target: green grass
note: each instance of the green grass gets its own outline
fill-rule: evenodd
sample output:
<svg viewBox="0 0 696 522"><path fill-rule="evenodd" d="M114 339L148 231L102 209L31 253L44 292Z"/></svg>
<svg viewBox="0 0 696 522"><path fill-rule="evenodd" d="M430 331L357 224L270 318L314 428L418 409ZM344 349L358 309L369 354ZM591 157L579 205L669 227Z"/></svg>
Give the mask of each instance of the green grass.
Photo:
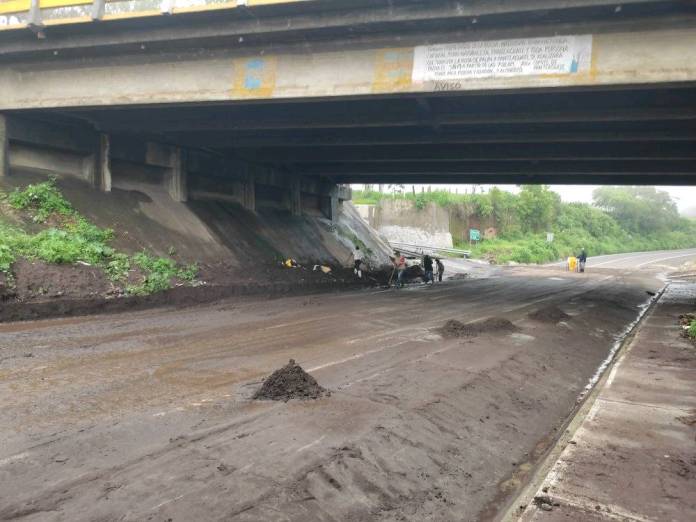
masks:
<svg viewBox="0 0 696 522"><path fill-rule="evenodd" d="M416 208L420 210L424 208L429 203L434 203L442 207L446 207L464 203L476 199L475 195L458 194L449 192L444 190L436 190L428 192L422 192L414 194L408 191L401 193L388 194L375 191L354 190L352 197L353 204L370 204L377 205L381 200L388 199L397 199L414 201Z"/></svg>
<svg viewBox="0 0 696 522"><path fill-rule="evenodd" d="M695 340L696 340L696 320L693 320L690 324L689 328L687 330L687 334L690 339Z"/></svg>
<svg viewBox="0 0 696 522"><path fill-rule="evenodd" d="M27 186L25 189L16 189L9 195L8 200L11 206L17 209L30 211L35 222L40 223L44 223L53 213L65 216L70 216L76 214L71 205L64 198L56 186L55 181L55 177L46 182Z"/></svg>
<svg viewBox="0 0 696 522"><path fill-rule="evenodd" d="M488 239L470 247L468 242L456 242L456 248L470 249L474 258L486 258L500 264L510 262L540 264L557 261L579 253L584 247L589 257L608 254L689 248L696 247L696 237L686 233L676 232L646 236L632 236L628 234L621 234L615 237L596 238L583 229L574 229L555 233L554 242L547 243L545 235L529 235L521 237Z"/></svg>
<svg viewBox="0 0 696 522"><path fill-rule="evenodd" d="M150 255L145 252L141 252L133 256L132 260L134 264L142 270L145 274L143 281L138 285L133 285L128 287L128 292L137 295L142 295L157 292L171 288L171 284L172 280L178 279L189 282L193 282L198 272L198 266L194 264L181 267L173 259L162 257L155 257Z"/></svg>
<svg viewBox="0 0 696 522"><path fill-rule="evenodd" d="M46 182L30 185L23 189L16 189L8 196L0 195L1 200L17 210L27 212L33 221L51 225L35 233L27 232L20 227L0 221L0 272L11 275L12 264L20 257L58 264L72 264L80 262L101 267L109 278L115 283L126 282L131 268L136 267L143 273L143 283L126 286L126 292L141 295L160 291L170 288L175 280L194 283L199 267L195 264L182 266L170 258L153 256L144 251L131 257L115 250L109 243L114 237L114 230L97 227L79 214L62 195L56 186L54 178Z"/></svg>

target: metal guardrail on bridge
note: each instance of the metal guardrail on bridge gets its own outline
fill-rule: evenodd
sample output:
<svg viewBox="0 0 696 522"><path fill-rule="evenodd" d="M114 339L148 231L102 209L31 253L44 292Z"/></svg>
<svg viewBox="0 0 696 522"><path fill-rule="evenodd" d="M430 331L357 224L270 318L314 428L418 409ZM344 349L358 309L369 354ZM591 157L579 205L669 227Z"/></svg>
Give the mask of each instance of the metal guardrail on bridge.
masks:
<svg viewBox="0 0 696 522"><path fill-rule="evenodd" d="M441 254L446 254L457 257L470 257L471 252L467 250L450 248L442 248L429 245L421 245L398 242L389 242L394 249L401 251L406 254L419 255L429 254L431 255L439 253Z"/></svg>
<svg viewBox="0 0 696 522"><path fill-rule="evenodd" d="M314 0L0 0L0 30L14 29L96 21L177 14L185 13L291 3L308 2Z"/></svg>

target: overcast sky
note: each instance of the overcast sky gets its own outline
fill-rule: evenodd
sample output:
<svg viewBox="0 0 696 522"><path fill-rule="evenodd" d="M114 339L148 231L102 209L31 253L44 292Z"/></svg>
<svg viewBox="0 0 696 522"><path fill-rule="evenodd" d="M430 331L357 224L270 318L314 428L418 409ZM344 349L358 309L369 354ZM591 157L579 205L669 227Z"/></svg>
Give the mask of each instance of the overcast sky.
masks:
<svg viewBox="0 0 696 522"><path fill-rule="evenodd" d="M560 194L563 201L570 202L579 202L592 203L592 192L598 186L590 185L550 185L551 189ZM696 215L696 187L693 186L689 187L656 187L657 189L667 191L679 207L680 212L691 210L690 214ZM472 191L473 185L431 185L433 189L440 188L444 188L461 193ZM515 192L519 190L517 186L513 185L498 185L499 188L510 191ZM487 191L493 185L477 185L479 191L482 188ZM415 185L417 192L424 186L427 191L427 185ZM361 188L363 185L354 185L355 188ZM406 187L410 190L410 186Z"/></svg>

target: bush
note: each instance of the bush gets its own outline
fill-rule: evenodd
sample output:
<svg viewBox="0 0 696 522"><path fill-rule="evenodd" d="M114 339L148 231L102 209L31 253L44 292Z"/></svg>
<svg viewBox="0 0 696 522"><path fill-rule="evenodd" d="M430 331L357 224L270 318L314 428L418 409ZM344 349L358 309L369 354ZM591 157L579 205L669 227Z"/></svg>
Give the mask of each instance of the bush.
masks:
<svg viewBox="0 0 696 522"><path fill-rule="evenodd" d="M37 184L32 184L21 190L18 188L11 193L8 199L10 205L17 209L24 210L31 210L34 212L33 217L34 221L42 223L46 221L51 214L55 213L68 216L73 214L74 210L70 204L65 200L55 184L55 178L52 178L48 181Z"/></svg>
<svg viewBox="0 0 696 522"><path fill-rule="evenodd" d="M189 282L193 282L198 274L198 265L194 263L180 268L175 261L169 258L151 256L144 251L133 256L133 263L141 269L145 274L143 281L140 285L131 286L126 290L130 293L137 295L142 295L157 292L171 288L171 283L173 279L178 279Z"/></svg>
<svg viewBox="0 0 696 522"><path fill-rule="evenodd" d="M693 320L687 330L687 334L690 339L696 340L696 320Z"/></svg>
<svg viewBox="0 0 696 522"><path fill-rule="evenodd" d="M109 278L113 281L118 281L124 279L131 267L130 259L126 254L120 253L115 253L111 258L111 260L107 262L104 268Z"/></svg>
<svg viewBox="0 0 696 522"><path fill-rule="evenodd" d="M6 198L8 203L16 209L29 211L34 221L43 223L50 219L53 226L32 235L16 227L0 222L0 271L9 274L16 257L36 258L49 263L68 263L83 262L101 267L112 281L123 281L134 263L144 272L143 284L130 287L131 293L145 294L160 291L171 287L171 282L174 278L193 283L198 273L198 265L180 266L170 258L151 256L144 252L135 255L132 259L126 254L117 252L108 244L114 237L113 230L98 227L77 213L63 197L55 184L55 178L46 182L17 189Z"/></svg>

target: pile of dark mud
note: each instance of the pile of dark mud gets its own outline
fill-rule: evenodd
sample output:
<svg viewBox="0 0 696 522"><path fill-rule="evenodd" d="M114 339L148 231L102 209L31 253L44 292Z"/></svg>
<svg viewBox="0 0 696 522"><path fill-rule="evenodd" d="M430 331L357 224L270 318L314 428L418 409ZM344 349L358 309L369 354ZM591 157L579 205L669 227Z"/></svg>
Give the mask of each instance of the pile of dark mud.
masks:
<svg viewBox="0 0 696 522"><path fill-rule="evenodd" d="M474 337L483 334L495 334L502 335L515 332L520 329L507 319L500 317L493 317L484 320L468 323L462 323L456 320L448 320L439 330L442 336L447 338Z"/></svg>
<svg viewBox="0 0 696 522"><path fill-rule="evenodd" d="M254 394L253 399L262 400L278 400L287 401L291 399L316 399L321 397L330 395L329 391L319 385L315 379L291 359L288 364L272 373L264 382L261 388Z"/></svg>
<svg viewBox="0 0 696 522"><path fill-rule="evenodd" d="M556 306L547 306L549 307L542 308L529 313L528 317L533 320L541 322L552 323L557 323L571 318L571 316Z"/></svg>

